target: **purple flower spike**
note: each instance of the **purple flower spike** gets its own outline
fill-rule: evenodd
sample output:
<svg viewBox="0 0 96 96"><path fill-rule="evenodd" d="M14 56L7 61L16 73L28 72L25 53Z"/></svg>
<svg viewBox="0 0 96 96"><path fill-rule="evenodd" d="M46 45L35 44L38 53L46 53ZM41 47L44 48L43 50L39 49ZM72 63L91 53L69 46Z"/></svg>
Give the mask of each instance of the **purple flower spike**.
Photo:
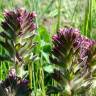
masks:
<svg viewBox="0 0 96 96"><path fill-rule="evenodd" d="M70 45L74 46L74 44L78 43L77 40L80 35L80 34L79 30L71 28L63 28L65 29L60 29L59 33L58 34L53 36L53 38L52 38L54 43L56 44L57 42L58 47L59 47L63 48L60 46L64 46L65 48L65 44L67 49L67 46L72 46Z"/></svg>
<svg viewBox="0 0 96 96"><path fill-rule="evenodd" d="M51 73L52 78L57 81L57 82L61 85L53 89L59 93L60 92L62 94L67 88L66 84L67 84L66 82L68 82L68 92L69 96L74 95L74 93L78 93L79 94L78 95L83 93L85 94L91 87L93 81L96 76L96 68L95 69L94 65L96 66L96 41L94 40L89 39L80 34L79 30L78 29L70 28L63 28L65 29L60 29L57 35L54 35L52 38L53 42L53 46L52 51L49 58L50 58L51 63L56 65L54 69L53 73ZM56 88L61 89L60 91L59 91L58 92ZM49 92L53 86L47 91ZM88 83L88 84L86 83L87 81ZM83 90L86 89L88 90ZM82 92L80 93L77 92ZM55 93L54 91L53 93ZM65 86L62 86L63 85ZM51 94L51 91L50 92Z"/></svg>
<svg viewBox="0 0 96 96"><path fill-rule="evenodd" d="M78 40L78 41L80 45L80 59L85 58L83 57L88 56L89 52L90 54L91 49L95 44L96 46L96 41L94 40L88 39L87 37L81 36Z"/></svg>
<svg viewBox="0 0 96 96"><path fill-rule="evenodd" d="M11 77L6 78L2 83L2 88L4 88L4 92L8 94L10 93L8 92L12 92L10 94L14 95L12 94L15 93L16 95L17 96L29 96L29 94L30 94L32 90L29 88L28 83L29 83L28 80L26 80L16 76L15 80L14 78L9 78ZM10 90L9 89L10 87ZM5 91L5 89L6 89L6 90ZM9 96L10 95L8 95L8 96Z"/></svg>
<svg viewBox="0 0 96 96"><path fill-rule="evenodd" d="M58 65L60 63L66 63L70 61L72 60L70 60L72 56L80 46L79 45L78 38L80 37L80 33L79 30L72 28L63 28L65 29L60 29L57 35L55 35L52 37L54 45L53 49L52 50L52 54L56 57L55 60L57 58L56 62L57 60L56 65L58 61ZM51 57L49 58L53 61L54 61Z"/></svg>
<svg viewBox="0 0 96 96"><path fill-rule="evenodd" d="M5 16L5 20L6 21L2 22L2 26L4 30L8 32L10 28L11 33L12 31L14 35L15 38L17 34L18 37L18 35L22 35L28 32L32 32L35 28L36 30L36 25L34 24L34 20L36 17L37 16L35 12L30 13L25 10L21 8L22 9L18 9L15 11L5 11L4 16Z"/></svg>

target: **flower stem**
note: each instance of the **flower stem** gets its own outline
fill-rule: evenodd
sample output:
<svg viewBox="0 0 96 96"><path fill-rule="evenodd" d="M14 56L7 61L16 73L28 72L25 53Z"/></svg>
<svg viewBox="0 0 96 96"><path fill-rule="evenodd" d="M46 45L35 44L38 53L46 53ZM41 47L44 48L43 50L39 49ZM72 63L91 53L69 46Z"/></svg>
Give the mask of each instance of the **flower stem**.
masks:
<svg viewBox="0 0 96 96"><path fill-rule="evenodd" d="M29 85L32 90L32 63L29 63L28 65L29 77Z"/></svg>
<svg viewBox="0 0 96 96"><path fill-rule="evenodd" d="M61 0L58 0L58 15L57 19L58 17L57 22L56 30L57 34L60 27L60 17L61 13L60 15L61 11L60 13L61 7Z"/></svg>

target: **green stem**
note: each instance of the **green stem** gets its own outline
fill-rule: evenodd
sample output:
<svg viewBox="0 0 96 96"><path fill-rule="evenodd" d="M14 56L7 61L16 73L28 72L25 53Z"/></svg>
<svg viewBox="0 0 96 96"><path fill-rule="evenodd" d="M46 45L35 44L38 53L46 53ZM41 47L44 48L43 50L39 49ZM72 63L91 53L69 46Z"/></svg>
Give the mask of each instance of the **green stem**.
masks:
<svg viewBox="0 0 96 96"><path fill-rule="evenodd" d="M57 34L60 27L60 17L61 13L60 15L61 11L60 13L61 7L61 0L58 0L58 14L57 25L56 30Z"/></svg>
<svg viewBox="0 0 96 96"><path fill-rule="evenodd" d="M88 0L87 3L87 5L85 9L85 14L84 27L84 35L89 37L90 38L91 37L92 25L92 0Z"/></svg>
<svg viewBox="0 0 96 96"><path fill-rule="evenodd" d="M32 63L29 63L28 65L29 77L29 85L32 90Z"/></svg>
<svg viewBox="0 0 96 96"><path fill-rule="evenodd" d="M3 62L1 60L0 65L0 70L1 68L0 73L0 78L2 81L2 64ZM2 47L0 45L0 52L2 55Z"/></svg>
<svg viewBox="0 0 96 96"><path fill-rule="evenodd" d="M42 92L42 96L46 96L45 88L44 81L44 76L43 65L41 64L44 64L42 55L41 54L40 66L40 74L41 86Z"/></svg>

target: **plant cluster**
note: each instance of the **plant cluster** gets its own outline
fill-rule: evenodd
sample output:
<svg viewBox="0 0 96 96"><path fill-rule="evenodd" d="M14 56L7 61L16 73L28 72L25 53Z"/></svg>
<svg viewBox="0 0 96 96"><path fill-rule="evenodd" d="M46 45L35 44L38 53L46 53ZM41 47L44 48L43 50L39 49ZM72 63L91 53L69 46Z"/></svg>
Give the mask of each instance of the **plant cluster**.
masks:
<svg viewBox="0 0 96 96"><path fill-rule="evenodd" d="M62 29L59 29L61 30L57 33L58 34L53 36L53 45L54 45L52 49L51 56L50 54L50 59L51 63L56 65L56 68L55 68L53 73L51 73L52 78L58 82L57 84L57 88L56 86L49 86L48 92L47 92L48 94L52 93L56 93L60 92L62 96L72 96L78 94L78 95L80 94L85 96L89 96L87 95L86 95L91 87L96 76L95 74L96 70L95 66L96 60L96 41L94 40L92 40L80 34L79 30L78 29L70 28L66 28ZM52 90L53 88L53 92Z"/></svg>
<svg viewBox="0 0 96 96"><path fill-rule="evenodd" d="M82 35L81 35L79 30L74 28L65 27L64 29L60 29L58 33L52 37L53 42L53 46L49 57L51 63L55 65L54 70L55 71L50 72L51 77L56 81L54 87L53 85L49 86L48 86L46 94L50 96L50 94L58 94L59 92L59 96L80 96L78 95L84 96L88 96L88 92L90 89L96 78L96 64L95 66L96 60L96 41L88 38ZM4 49L6 54L0 55L0 61L9 61L13 64L12 68L10 68L8 76L5 79L0 82L0 96L31 96L32 86L32 62L36 59L37 55L34 55L33 49L34 47L37 43L33 41L33 39L36 34L35 30L36 28L35 19L36 15L35 12L30 13L23 9L16 9L18 10L10 11L5 11L4 16L4 20L1 24L1 26L3 30L0 34L0 44ZM25 73L24 69L25 67L29 70ZM41 77L45 79L43 76Z"/></svg>
<svg viewBox="0 0 96 96"><path fill-rule="evenodd" d="M16 9L18 10L10 11L5 11L4 16L5 20L1 23L1 25L4 31L0 32L0 44L5 50L5 54L1 55L0 56L0 61L9 61L13 64L13 68L11 68L9 76L1 83L0 88L6 90L4 91L0 90L0 96L5 96L4 94L5 94L9 93L6 96L13 96L14 93L14 96L28 96L29 91L27 90L31 89L30 90L32 89L31 73L31 66L30 62L34 61L36 57L33 53L32 50L32 49L36 44L37 43L32 41L33 38L36 34L34 30L36 29L35 20L36 15L35 12L30 13L23 9ZM24 72L24 66L28 66L29 73L29 77L30 79L28 83L27 80L26 81L24 75L27 75ZM10 89L10 92L7 90ZM30 82L30 87L29 85Z"/></svg>

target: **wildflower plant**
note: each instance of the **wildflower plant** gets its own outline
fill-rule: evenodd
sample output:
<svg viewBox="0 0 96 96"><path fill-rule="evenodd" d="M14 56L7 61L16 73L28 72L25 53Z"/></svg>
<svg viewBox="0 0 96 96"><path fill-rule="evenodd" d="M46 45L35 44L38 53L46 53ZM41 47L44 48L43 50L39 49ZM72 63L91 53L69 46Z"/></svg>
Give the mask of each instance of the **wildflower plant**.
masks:
<svg viewBox="0 0 96 96"><path fill-rule="evenodd" d="M56 81L57 81L57 86L49 86L48 91L47 89L47 94L58 93L61 95L59 96L70 96L81 95L88 96L88 90L90 89L94 79L95 79L95 77L94 73L96 69L95 67L96 59L96 41L89 39L88 38L81 35L78 29L70 28L63 28L65 29L61 29L57 34L58 35L54 35L52 39L53 39L53 46L52 51L50 55L50 60L52 64L55 64L54 72L51 73L52 78Z"/></svg>
<svg viewBox="0 0 96 96"><path fill-rule="evenodd" d="M9 72L8 76L5 80L1 82L0 87L0 95L3 96L29 96L30 92L31 94L31 89L29 87L28 83L29 81L23 78L21 78L17 76L16 77L16 73L15 69L11 69Z"/></svg>
<svg viewBox="0 0 96 96"><path fill-rule="evenodd" d="M22 74L24 73L24 66L26 65L30 66L28 70L29 70L29 78L33 78L31 76L32 72L31 67L32 62L35 60L36 56L33 54L32 49L36 44L36 42L33 42L33 38L36 34L36 32L34 31L36 28L35 21L36 13L34 12L30 13L25 10L21 8L19 9L12 11L8 11L6 10L4 14L4 19L5 19L1 24L1 26L3 30L4 31L0 32L0 44L5 50L5 54L0 55L0 61L7 61L5 60L12 62L16 71L16 74L14 78L11 78L10 75L7 79L7 82L8 81L12 80L11 81L16 83L15 86L16 84L15 88L18 85L21 89L21 87L23 88L26 84L24 86L21 84L23 84L22 82L24 81L21 80L19 85L17 84L18 78L24 78L22 77L26 74ZM28 80L30 81L30 88L32 88L32 79ZM21 96L29 96L24 94ZM6 80L4 81L5 83L6 81Z"/></svg>

